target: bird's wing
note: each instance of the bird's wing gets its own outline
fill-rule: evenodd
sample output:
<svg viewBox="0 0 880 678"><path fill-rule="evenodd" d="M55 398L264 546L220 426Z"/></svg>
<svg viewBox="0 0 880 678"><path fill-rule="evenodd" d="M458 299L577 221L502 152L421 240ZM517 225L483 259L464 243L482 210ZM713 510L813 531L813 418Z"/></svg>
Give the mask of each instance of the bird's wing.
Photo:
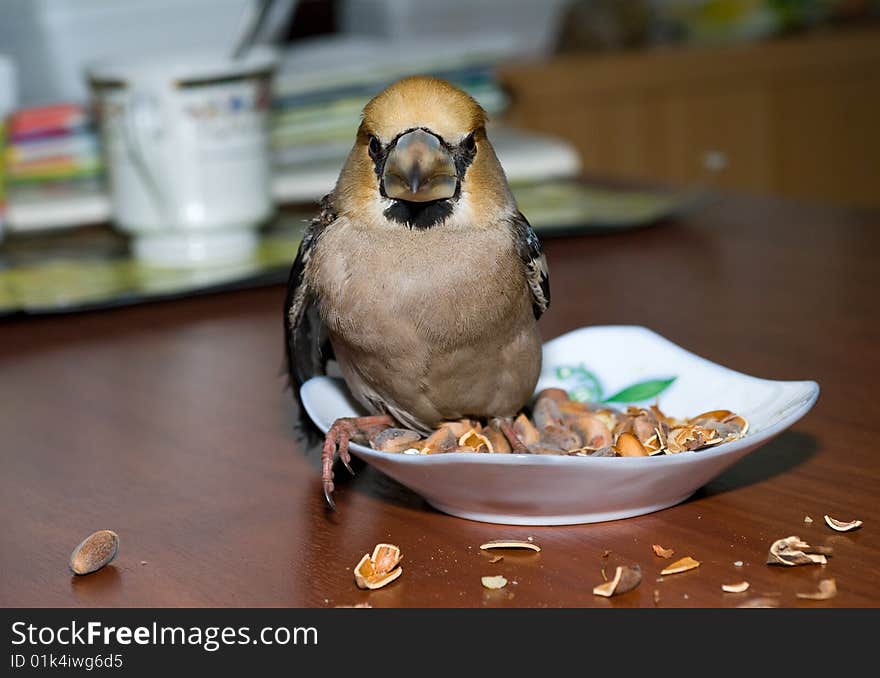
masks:
<svg viewBox="0 0 880 678"><path fill-rule="evenodd" d="M512 222L518 253L525 267L527 280L531 291L534 316L537 320L546 311L550 304L549 272L545 256L542 251L540 242L532 227L522 213L518 212Z"/></svg>
<svg viewBox="0 0 880 678"><path fill-rule="evenodd" d="M290 272L284 308L284 325L287 368L291 387L298 396L299 386L311 377L323 373L327 361L332 355L326 330L320 318L315 297L305 274L311 256L323 230L337 219L329 195L322 199L320 212L307 226Z"/></svg>

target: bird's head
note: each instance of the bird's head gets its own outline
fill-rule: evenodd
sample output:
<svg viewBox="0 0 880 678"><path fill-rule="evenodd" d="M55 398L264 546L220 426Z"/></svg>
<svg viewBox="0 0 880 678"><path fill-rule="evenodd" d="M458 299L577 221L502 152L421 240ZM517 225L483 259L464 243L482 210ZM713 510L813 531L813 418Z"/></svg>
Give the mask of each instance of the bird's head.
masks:
<svg viewBox="0 0 880 678"><path fill-rule="evenodd" d="M472 97L445 81L430 77L416 76L398 81L377 95L365 106L354 146L340 175L335 192L338 210L374 227L405 227L423 229L451 223L480 224L490 213L500 217L513 203L504 174L486 134L486 113Z"/></svg>

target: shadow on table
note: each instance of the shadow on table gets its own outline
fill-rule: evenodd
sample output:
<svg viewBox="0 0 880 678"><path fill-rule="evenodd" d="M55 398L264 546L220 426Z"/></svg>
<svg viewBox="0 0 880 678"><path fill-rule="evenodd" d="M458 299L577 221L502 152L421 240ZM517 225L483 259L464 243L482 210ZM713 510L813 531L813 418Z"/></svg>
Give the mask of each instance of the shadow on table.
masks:
<svg viewBox="0 0 880 678"><path fill-rule="evenodd" d="M417 493L353 455L352 460L352 467L357 477L353 478L343 469L342 474L337 473L337 477L344 474L349 477L343 482L355 481L347 485L346 491L354 491L370 495L384 503L417 511L436 511Z"/></svg>
<svg viewBox="0 0 880 678"><path fill-rule="evenodd" d="M809 434L795 431L786 431L735 464L695 493L690 500L694 500L731 491L765 480L788 471L811 458L818 452L818 443L815 437Z"/></svg>
<svg viewBox="0 0 880 678"><path fill-rule="evenodd" d="M99 605L107 602L108 598L121 589L122 582L119 570L111 564L94 573L83 575L72 575L70 581L71 589L78 600L88 605Z"/></svg>

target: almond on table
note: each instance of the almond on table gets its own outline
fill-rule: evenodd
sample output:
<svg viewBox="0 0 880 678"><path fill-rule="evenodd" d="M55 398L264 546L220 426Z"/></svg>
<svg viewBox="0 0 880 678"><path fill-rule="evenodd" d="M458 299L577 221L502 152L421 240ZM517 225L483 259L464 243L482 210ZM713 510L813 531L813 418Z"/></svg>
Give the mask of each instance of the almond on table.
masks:
<svg viewBox="0 0 880 678"><path fill-rule="evenodd" d="M71 554L69 562L70 569L77 575L85 575L99 570L114 560L118 552L119 542L118 534L111 530L99 530L90 535L77 545Z"/></svg>

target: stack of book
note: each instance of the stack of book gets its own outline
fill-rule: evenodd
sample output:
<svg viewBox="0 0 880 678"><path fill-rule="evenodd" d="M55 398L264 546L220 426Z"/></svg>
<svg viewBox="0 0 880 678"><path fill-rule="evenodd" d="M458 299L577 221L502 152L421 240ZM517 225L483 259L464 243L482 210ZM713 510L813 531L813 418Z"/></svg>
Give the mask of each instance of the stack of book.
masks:
<svg viewBox="0 0 880 678"><path fill-rule="evenodd" d="M465 43L457 44L448 40L388 43L377 39L345 36L334 36L295 44L285 52L274 81L274 107L271 131L271 141L276 163L280 168L330 160L340 162L351 147L364 105L377 93L400 78L416 74L426 74L445 79L468 92L479 102L491 117L500 114L507 105L507 97L494 78L492 70L498 60L510 54L514 47L506 37L489 37L477 47Z"/></svg>
<svg viewBox="0 0 880 678"><path fill-rule="evenodd" d="M89 112L82 106L70 103L18 110L9 117L5 152L5 171L7 183L11 186L40 182L92 178L100 174L102 167L98 138Z"/></svg>

